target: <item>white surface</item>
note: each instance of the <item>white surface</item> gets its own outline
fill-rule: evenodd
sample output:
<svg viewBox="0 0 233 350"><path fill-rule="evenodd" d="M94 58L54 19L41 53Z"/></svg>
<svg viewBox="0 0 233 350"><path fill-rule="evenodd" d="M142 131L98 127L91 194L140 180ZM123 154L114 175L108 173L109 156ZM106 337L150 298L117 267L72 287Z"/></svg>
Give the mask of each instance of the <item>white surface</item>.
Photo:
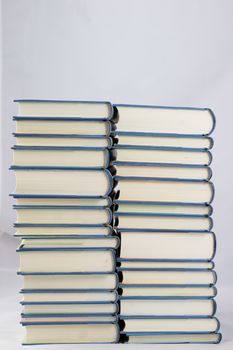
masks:
<svg viewBox="0 0 233 350"><path fill-rule="evenodd" d="M232 111L233 57L232 42L233 24L232 20L233 4L232 0L175 0L114 0L49 0L3 0L3 109L1 114L2 140L2 198L1 225L2 231L13 233L14 212L11 208L12 200L8 195L14 188L14 176L7 170L12 161L10 148L14 141L11 132L15 129L10 117L16 113L16 106L11 102L15 98L46 98L92 100L110 100L116 103L137 103L145 104L210 107L214 110L217 118L217 127L214 134L215 144L213 151L214 160L212 165L216 190L214 205L214 230L217 234L218 248L216 259L216 268L219 277L217 302L224 340L217 348L226 350L233 348L232 283L232 172L233 168L232 155ZM3 274L1 286L1 347L8 350L19 349L20 334L21 328L17 323L20 311L17 292L21 283L13 270ZM16 242L10 239L1 243L4 256L0 255L2 269L17 269L15 249ZM175 345L153 346L131 345L132 349L200 349L204 346L183 346ZM112 346L85 346L85 349L123 349L122 345ZM48 349L77 349L77 345L63 346L55 345ZM213 349L212 345L203 348Z"/></svg>

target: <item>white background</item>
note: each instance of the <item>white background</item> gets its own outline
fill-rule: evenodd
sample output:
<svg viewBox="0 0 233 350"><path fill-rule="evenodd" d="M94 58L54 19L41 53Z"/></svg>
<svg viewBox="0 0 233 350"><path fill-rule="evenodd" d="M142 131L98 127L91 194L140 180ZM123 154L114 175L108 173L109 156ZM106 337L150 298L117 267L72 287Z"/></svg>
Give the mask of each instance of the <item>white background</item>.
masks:
<svg viewBox="0 0 233 350"><path fill-rule="evenodd" d="M15 248L18 242L9 235L13 233L14 214L8 194L14 190L14 176L8 171L12 155L10 148L14 141L11 134L14 130L13 115L18 111L12 101L16 98L71 99L90 100L109 100L115 103L128 103L177 106L211 107L217 116L217 127L213 135L215 142L212 167L214 175L212 179L216 188L216 194L214 202L214 227L218 240L218 249L215 261L218 275L218 315L222 325L223 341L218 347L222 349L232 349L233 320L231 291L232 277L232 240L233 152L232 146L233 120L232 110L233 90L233 1L229 0L97 0L2 0L2 65L1 158L1 228L2 232L0 262L3 272L1 282L1 309L6 311L1 316L1 341L5 349L18 349L22 330L16 323L20 309L17 303L18 296L16 294L21 282L15 275L18 263ZM50 349L72 349L78 346L50 346ZM139 348L170 348L170 346L148 346L134 346ZM173 350L187 347L183 346L171 346ZM200 346L188 345L188 349L196 349ZM117 349L124 347L116 344ZM100 349L104 346L94 346Z"/></svg>

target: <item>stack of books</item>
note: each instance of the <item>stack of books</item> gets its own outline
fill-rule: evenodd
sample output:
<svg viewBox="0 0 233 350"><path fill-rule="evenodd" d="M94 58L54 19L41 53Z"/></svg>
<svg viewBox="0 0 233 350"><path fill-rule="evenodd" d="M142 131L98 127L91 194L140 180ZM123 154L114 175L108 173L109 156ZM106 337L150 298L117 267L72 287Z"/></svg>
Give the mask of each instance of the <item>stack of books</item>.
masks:
<svg viewBox="0 0 233 350"><path fill-rule="evenodd" d="M21 322L26 328L25 344L65 343L108 343L117 342L119 337L117 293L118 279L116 273L116 250L119 245L119 238L113 233L112 222L112 197L114 193L115 182L113 178L115 170L112 164L116 157L112 146L115 139L110 136L115 127L115 122L112 104L105 102L50 101L27 100L19 100L19 115L14 117L17 126L13 166L16 176L16 191L12 194L16 201L14 208L17 213L16 236L23 239L18 250L20 257L20 267L19 274L23 276L22 301L23 309Z"/></svg>
<svg viewBox="0 0 233 350"><path fill-rule="evenodd" d="M22 239L18 250L20 257L19 274L23 276L22 301L23 310L21 322L26 328L25 344L94 343L214 343L220 342L219 322L215 317L216 276L213 259L215 254L216 240L212 231L211 204L214 195L210 168L213 140L209 135L214 128L215 120L212 110L204 109L119 105L103 102L19 100L19 115L14 117L17 127L12 169L16 172L16 190L12 195L16 201L14 208L17 212L16 235Z"/></svg>
<svg viewBox="0 0 233 350"><path fill-rule="evenodd" d="M143 106L117 105L115 107L119 119L116 134L118 139L117 150L117 159L114 163L117 169L119 192L114 201L114 225L121 240L120 255L118 260L120 307L121 342L137 343L218 343L221 338L218 320L214 317L216 306L214 299L216 292L215 284L216 280L213 259L215 252L215 236L212 231L211 204L214 193L213 186L210 181L211 173L211 154L209 150L214 143L208 135L213 131L215 120L212 111L208 109L174 108Z"/></svg>

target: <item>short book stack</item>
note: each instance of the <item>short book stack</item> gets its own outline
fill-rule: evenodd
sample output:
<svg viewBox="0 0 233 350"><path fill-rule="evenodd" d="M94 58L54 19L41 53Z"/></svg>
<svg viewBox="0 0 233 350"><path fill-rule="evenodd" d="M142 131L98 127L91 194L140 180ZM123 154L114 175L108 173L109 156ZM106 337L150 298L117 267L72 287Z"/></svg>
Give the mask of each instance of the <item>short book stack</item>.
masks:
<svg viewBox="0 0 233 350"><path fill-rule="evenodd" d="M20 257L20 267L19 274L23 276L22 303L23 309L21 323L25 326L26 332L24 344L69 343L113 343L119 341L117 277L116 272L116 250L119 245L119 239L112 231L112 199L115 183L113 178L115 170L111 163L116 159L115 152L112 148L114 140L110 135L115 128L115 122L112 104L103 102L49 101L27 100L19 100L19 114L14 117L17 126L13 165L16 175L16 191L12 194L16 201L14 207L17 213L16 236L23 239L18 250Z"/></svg>
<svg viewBox="0 0 233 350"><path fill-rule="evenodd" d="M130 343L218 343L221 337L218 320L214 317L216 306L214 299L216 292L215 284L216 280L213 259L215 252L215 236L212 230L211 207L214 191L210 181L211 173L209 166L211 162L210 150L214 141L208 136L214 128L214 114L208 109L172 108L145 106L115 105L119 120L115 134L118 138L117 151L117 160L113 163L116 167L119 192L118 198L114 202L114 225L121 240L120 253L118 260L120 306L121 342Z"/></svg>

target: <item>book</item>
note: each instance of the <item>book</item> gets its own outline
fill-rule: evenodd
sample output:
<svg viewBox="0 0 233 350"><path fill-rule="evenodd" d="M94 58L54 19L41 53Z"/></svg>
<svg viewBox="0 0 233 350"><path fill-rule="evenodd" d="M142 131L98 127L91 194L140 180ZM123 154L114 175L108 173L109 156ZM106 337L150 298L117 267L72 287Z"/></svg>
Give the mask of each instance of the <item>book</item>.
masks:
<svg viewBox="0 0 233 350"><path fill-rule="evenodd" d="M22 246L29 248L41 248L45 247L50 248L60 248L58 247L66 248L73 247L89 249L97 249L101 248L112 249L116 249L120 246L120 241L119 237L115 236L104 236L98 235L94 236L90 235L89 236L73 237L67 236L61 237L57 236L53 237L32 237L26 238L28 237L22 239Z"/></svg>
<svg viewBox="0 0 233 350"><path fill-rule="evenodd" d="M220 333L181 333L142 333L134 333L133 334L129 333L124 334L122 338L122 342L144 344L186 344L190 343L195 344L216 344L220 342L222 337Z"/></svg>
<svg viewBox="0 0 233 350"><path fill-rule="evenodd" d="M91 290L87 291L79 290L70 290L64 291L56 290L41 290L39 289L34 291L28 290L21 290L20 292L23 297L22 301L31 303L36 302L40 303L45 302L73 302L84 303L88 302L92 303L99 302L109 302L116 303L118 300L118 293L115 291L99 291Z"/></svg>
<svg viewBox="0 0 233 350"><path fill-rule="evenodd" d="M193 203L202 204L206 203L209 204L213 200L214 192L213 185L211 182L195 180L162 179L156 178L129 177L115 176L116 180L119 182L120 190L120 199L124 200L158 202L158 201L170 203Z"/></svg>
<svg viewBox="0 0 233 350"><path fill-rule="evenodd" d="M85 120L77 119L73 118L69 120L63 118L39 117L28 117L16 116L12 118L16 123L16 133L28 133L33 134L37 133L44 134L65 134L70 135L77 134L81 135L100 136L105 136L109 137L114 129L114 125L109 121L104 122L97 120Z"/></svg>
<svg viewBox="0 0 233 350"><path fill-rule="evenodd" d="M74 224L29 224L15 223L14 226L16 230L15 236L20 237L29 237L33 236L37 237L39 236L52 238L58 236L58 237L63 236L67 237L90 236L107 235L111 235L113 231L112 226L108 225L103 225L99 226L91 225L82 226Z"/></svg>
<svg viewBox="0 0 233 350"><path fill-rule="evenodd" d="M117 127L118 131L152 133L178 134L199 135L208 135L213 131L215 124L215 118L213 112L207 108L195 108L173 107L146 106L117 104L115 107L115 111L119 119Z"/></svg>
<svg viewBox="0 0 233 350"><path fill-rule="evenodd" d="M158 230L181 230L185 231L189 230L194 231L208 231L212 229L213 223L211 218L207 216L199 215L192 215L170 214L161 214L129 213L115 213L115 225L118 231L124 230L141 231L153 231L155 226Z"/></svg>
<svg viewBox="0 0 233 350"><path fill-rule="evenodd" d="M17 223L30 223L34 224L38 223L51 224L64 224L95 225L107 225L111 223L112 219L112 212L109 208L93 207L66 206L65 206L14 206L17 212Z"/></svg>
<svg viewBox="0 0 233 350"><path fill-rule="evenodd" d="M117 313L118 307L118 303L108 302L85 303L83 302L36 302L20 302L23 306L23 313L28 315L32 317L34 315L49 315L70 314L83 314L90 315L88 314L99 315L113 315Z"/></svg>
<svg viewBox="0 0 233 350"><path fill-rule="evenodd" d="M167 298L166 300L138 300L140 299L121 300L121 317L124 317L125 315L132 316L182 316L189 317L190 315L195 316L201 317L206 316L204 317L214 316L216 309L216 305L213 299L199 300L192 299L180 300L176 300Z"/></svg>
<svg viewBox="0 0 233 350"><path fill-rule="evenodd" d="M114 150L109 150L105 148L76 147L47 146L19 146L17 145L13 147L14 153L14 157L13 162L14 166L35 166L39 167L48 166L60 167L95 168L107 168L116 157Z"/></svg>
<svg viewBox="0 0 233 350"><path fill-rule="evenodd" d="M203 318L205 317L195 317L189 318L185 317L175 318L176 317L168 318L162 318L154 316L152 317L149 316L145 318L141 317L127 317L122 317L124 324L123 333L140 332L155 332L153 333L162 332L190 332L201 333L208 332L210 333L219 331L219 322L217 318L213 317Z"/></svg>
<svg viewBox="0 0 233 350"><path fill-rule="evenodd" d="M24 274L20 273L20 275L23 275L23 289L32 290L38 290L38 288L48 290L48 289L67 290L88 290L92 289L97 290L104 290L108 291L116 289L118 285L118 276L116 273L94 274L88 274L66 273L65 272L60 274L52 273L45 274L39 273L35 274L31 273Z"/></svg>
<svg viewBox="0 0 233 350"><path fill-rule="evenodd" d="M117 258L117 262L119 267L125 269L132 270L136 269L136 270L140 269L147 270L158 270L162 269L164 270L168 269L183 270L192 270L207 269L211 270L215 267L213 261L187 260L167 260L163 259L161 262L161 260L145 259L141 259L137 257L138 258Z"/></svg>
<svg viewBox="0 0 233 350"><path fill-rule="evenodd" d="M57 316L51 315L45 315L35 314L32 316L22 313L21 315L21 319L20 323L23 325L34 325L45 324L43 325L50 324L96 324L117 323L118 321L118 316L116 315L100 315L92 316L84 314L78 314L80 315L72 314L61 314Z"/></svg>
<svg viewBox="0 0 233 350"><path fill-rule="evenodd" d="M23 344L31 345L34 344L54 344L77 343L114 343L118 342L119 338L119 328L117 324L108 323L104 324L67 324L31 325L25 326L26 331L26 335Z"/></svg>
<svg viewBox="0 0 233 350"><path fill-rule="evenodd" d="M114 185L112 175L109 169L98 170L88 169L71 169L57 168L23 167L16 166L10 168L15 170L16 178L16 188L15 192L18 194L29 194L74 195L82 197L86 197L90 196L98 198L109 195L112 191Z"/></svg>
<svg viewBox="0 0 233 350"><path fill-rule="evenodd" d="M120 257L123 259L131 259L155 261L161 261L166 260L170 261L175 260L208 261L212 260L215 254L216 242L215 236L213 232L200 233L174 232L123 232L121 235L121 246Z"/></svg>
<svg viewBox="0 0 233 350"><path fill-rule="evenodd" d="M217 279L215 271L211 270L180 270L177 271L173 269L162 270L158 270L154 269L149 271L145 269L138 269L130 270L122 268L118 268L119 271L121 271L120 277L120 281L122 285L149 285L154 286L159 285L163 286L184 285L190 286L194 285L207 286L211 286L215 284Z"/></svg>
<svg viewBox="0 0 233 350"><path fill-rule="evenodd" d="M169 134L162 134L137 132L127 132L115 130L114 133L118 140L118 144L124 146L138 146L157 147L181 147L188 148L205 149L207 150L213 148L213 140L211 137L192 135L183 135L175 134L177 135Z"/></svg>
<svg viewBox="0 0 233 350"><path fill-rule="evenodd" d="M116 214L126 213L130 213L134 214L139 213L144 214L142 213L149 214L161 214L166 213L186 215L211 215L213 210L212 206L207 204L191 204L187 205L177 204L169 203L171 204L161 202L156 204L150 203L137 202L123 201L115 199L114 201L115 207L114 205L114 210Z"/></svg>
<svg viewBox="0 0 233 350"><path fill-rule="evenodd" d="M64 147L68 146L77 147L87 147L91 148L100 147L111 148L113 144L113 137L99 136L90 135L68 134L70 135L64 134L41 134L37 133L33 134L29 133L12 133L16 139L16 144L19 146L55 146Z"/></svg>
<svg viewBox="0 0 233 350"><path fill-rule="evenodd" d="M185 285L176 285L176 284L168 286L158 285L133 285L121 284L120 287L119 292L121 300L126 299L166 299L167 297L177 299L181 299L190 298L194 299L199 298L197 299L214 298L217 294L217 290L215 286Z"/></svg>
<svg viewBox="0 0 233 350"><path fill-rule="evenodd" d="M156 163L163 164L192 165L206 166L210 165L212 159L209 151L205 150L189 149L183 148L159 147L149 148L145 146L128 146L116 145L115 148L117 151L117 161L122 162L131 162Z"/></svg>
<svg viewBox="0 0 233 350"><path fill-rule="evenodd" d="M111 207L112 203L112 198L108 196L96 198L96 197L91 198L85 197L82 198L77 196L67 195L34 195L26 194L22 195L12 194L10 195L15 199L16 205L20 205L22 206L26 205L49 206L82 206L86 207L86 206L90 207L94 206L95 207Z"/></svg>
<svg viewBox="0 0 233 350"><path fill-rule="evenodd" d="M23 245L21 245L18 250L20 257L20 273L62 273L66 272L85 273L111 273L115 271L116 259L114 251L109 249L101 249L91 250L74 247L75 248L45 248L47 247L40 248L32 247L28 248Z"/></svg>
<svg viewBox="0 0 233 350"><path fill-rule="evenodd" d="M207 166L191 165L185 165L179 166L176 164L139 162L123 162L118 160L113 162L114 166L116 166L117 170L117 175L123 177L132 177L155 178L160 178L171 179L196 180L210 180L212 175L211 168Z"/></svg>
<svg viewBox="0 0 233 350"><path fill-rule="evenodd" d="M47 100L25 99L18 99L13 102L18 102L18 111L19 115L28 116L47 116L56 117L60 116L65 118L74 117L85 119L108 120L113 118L113 107L110 102L102 101L87 101L65 100Z"/></svg>

